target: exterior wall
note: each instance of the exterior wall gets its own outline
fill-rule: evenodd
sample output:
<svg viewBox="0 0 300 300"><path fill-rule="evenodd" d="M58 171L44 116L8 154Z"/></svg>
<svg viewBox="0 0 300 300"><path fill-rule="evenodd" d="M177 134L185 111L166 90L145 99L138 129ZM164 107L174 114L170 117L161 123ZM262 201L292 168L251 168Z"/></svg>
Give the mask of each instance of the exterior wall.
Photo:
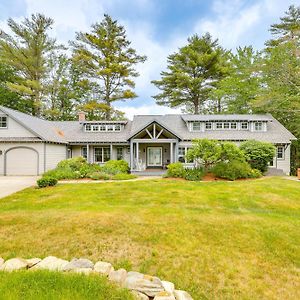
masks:
<svg viewBox="0 0 300 300"><path fill-rule="evenodd" d="M0 128L0 136L3 137L36 137L33 133L28 130L18 123L11 118L7 116L7 128ZM0 115L5 116L2 112L0 109Z"/></svg>
<svg viewBox="0 0 300 300"><path fill-rule="evenodd" d="M286 148L284 153L284 157L283 159L279 159L275 157L273 161L273 168L284 170L282 171L287 175L291 174L290 173L290 154L291 148L289 143ZM271 166L270 168L272 168Z"/></svg>
<svg viewBox="0 0 300 300"><path fill-rule="evenodd" d="M46 155L45 154L46 159L45 162L45 166L44 166L46 171L50 170L55 168L60 161L66 159L67 157L67 150L66 145L56 144L44 144L45 151Z"/></svg>
<svg viewBox="0 0 300 300"><path fill-rule="evenodd" d="M4 164L5 152L10 149L12 148L19 147L27 147L35 149L38 153L39 160L39 164L38 168L39 174L42 174L44 171L44 144L42 143L0 143L0 150L2 151L2 155L0 155L0 175L4 176ZM26 159L26 157L23 158Z"/></svg>

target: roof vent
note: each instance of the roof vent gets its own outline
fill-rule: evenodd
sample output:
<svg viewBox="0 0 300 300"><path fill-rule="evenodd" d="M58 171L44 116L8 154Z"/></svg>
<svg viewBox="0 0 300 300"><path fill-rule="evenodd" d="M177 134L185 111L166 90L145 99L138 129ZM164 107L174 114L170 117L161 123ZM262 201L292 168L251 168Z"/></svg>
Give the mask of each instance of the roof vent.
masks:
<svg viewBox="0 0 300 300"><path fill-rule="evenodd" d="M79 122L84 122L86 119L86 113L82 111L78 112L78 118Z"/></svg>

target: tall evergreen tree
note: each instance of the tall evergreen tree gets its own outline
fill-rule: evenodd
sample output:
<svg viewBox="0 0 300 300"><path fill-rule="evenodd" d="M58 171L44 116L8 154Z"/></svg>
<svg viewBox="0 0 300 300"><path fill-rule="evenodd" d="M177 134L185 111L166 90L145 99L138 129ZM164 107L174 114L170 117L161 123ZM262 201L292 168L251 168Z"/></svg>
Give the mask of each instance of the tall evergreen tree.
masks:
<svg viewBox="0 0 300 300"><path fill-rule="evenodd" d="M42 106L43 104L45 87L44 86L44 81L47 77L48 68L47 67L47 58L57 47L55 40L49 37L47 32L51 27L53 20L41 14L32 14L31 19L27 18L19 24L10 18L8 21L8 25L14 35L10 35L1 30L0 35L0 60L6 64L12 67L17 77L12 81L7 83L7 87L11 90L23 95L28 101L31 107L31 111L32 115L41 115Z"/></svg>
<svg viewBox="0 0 300 300"><path fill-rule="evenodd" d="M168 56L168 71L161 72L161 79L152 81L155 86L161 90L161 93L153 96L157 104L172 107L182 107L192 111L193 113L197 114L204 110L205 103L206 103L210 92L218 81L227 73L227 66L224 59L225 51L219 45L217 40L213 40L210 34L208 33L201 37L196 35L189 38L186 46L180 48L178 52Z"/></svg>
<svg viewBox="0 0 300 300"><path fill-rule="evenodd" d="M91 82L96 83L98 87L97 91L98 102L103 103L110 107L114 101L121 100L128 100L137 97L133 89L135 85L133 79L140 74L134 69L135 65L146 60L146 57L137 54L135 49L130 46L131 42L127 39L124 27L120 25L108 15L104 15L102 22L92 25L92 29L91 33L86 33L80 32L76 34L76 41L70 43L73 47L73 61L80 66L86 77ZM110 110L107 109L106 118L111 119Z"/></svg>

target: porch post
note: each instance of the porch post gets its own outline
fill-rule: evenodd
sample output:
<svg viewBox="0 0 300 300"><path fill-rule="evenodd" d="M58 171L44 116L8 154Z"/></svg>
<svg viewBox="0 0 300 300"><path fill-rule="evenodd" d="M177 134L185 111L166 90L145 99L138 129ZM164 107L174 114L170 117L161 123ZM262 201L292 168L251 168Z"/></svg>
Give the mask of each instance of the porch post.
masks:
<svg viewBox="0 0 300 300"><path fill-rule="evenodd" d="M113 158L113 146L114 145L110 144L110 160L114 159Z"/></svg>
<svg viewBox="0 0 300 300"><path fill-rule="evenodd" d="M136 163L138 167L139 161L139 142L136 142Z"/></svg>
<svg viewBox="0 0 300 300"><path fill-rule="evenodd" d="M133 149L133 142L131 139L130 144L130 168L132 172L133 170L133 154L134 156Z"/></svg>
<svg viewBox="0 0 300 300"><path fill-rule="evenodd" d="M173 163L173 142L170 142L170 163Z"/></svg>
<svg viewBox="0 0 300 300"><path fill-rule="evenodd" d="M176 142L175 145L175 153L174 162L177 162L178 160L178 142Z"/></svg>
<svg viewBox="0 0 300 300"><path fill-rule="evenodd" d="M87 163L90 163L90 159L89 154L90 156L89 151L90 153L89 148L89 144L86 145L87 149Z"/></svg>

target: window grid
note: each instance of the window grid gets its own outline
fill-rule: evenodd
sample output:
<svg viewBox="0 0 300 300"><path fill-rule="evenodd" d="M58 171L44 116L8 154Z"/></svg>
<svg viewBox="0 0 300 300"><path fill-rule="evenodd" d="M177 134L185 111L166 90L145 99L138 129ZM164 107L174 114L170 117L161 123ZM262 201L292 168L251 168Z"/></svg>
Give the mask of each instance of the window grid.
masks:
<svg viewBox="0 0 300 300"><path fill-rule="evenodd" d="M117 160L122 160L123 158L123 148L119 147L117 149Z"/></svg>
<svg viewBox="0 0 300 300"><path fill-rule="evenodd" d="M193 131L200 131L201 129L201 123L199 122L193 122L192 125L193 123L192 128L193 126Z"/></svg>
<svg viewBox="0 0 300 300"><path fill-rule="evenodd" d="M0 128L7 128L7 117L5 116L1 116L0 119Z"/></svg>
<svg viewBox="0 0 300 300"><path fill-rule="evenodd" d="M212 128L212 123L210 122L206 122L205 125L205 129L207 130L211 130Z"/></svg>
<svg viewBox="0 0 300 300"><path fill-rule="evenodd" d="M102 163L106 162L110 160L110 148L108 147L97 147L95 148L94 149L94 161L97 163Z"/></svg>
<svg viewBox="0 0 300 300"><path fill-rule="evenodd" d="M256 122L255 121L254 126L255 131L262 131L262 122Z"/></svg>
<svg viewBox="0 0 300 300"><path fill-rule="evenodd" d="M85 146L81 148L81 156L86 159L87 159L87 147Z"/></svg>
<svg viewBox="0 0 300 300"><path fill-rule="evenodd" d="M244 130L248 130L248 122L242 122L241 125L241 129Z"/></svg>
<svg viewBox="0 0 300 300"><path fill-rule="evenodd" d="M282 146L278 146L277 149L277 159L284 159L284 147Z"/></svg>
<svg viewBox="0 0 300 300"><path fill-rule="evenodd" d="M110 132L117 131L117 132L121 131L121 124L85 124L85 131L99 132L105 132L109 131Z"/></svg>

